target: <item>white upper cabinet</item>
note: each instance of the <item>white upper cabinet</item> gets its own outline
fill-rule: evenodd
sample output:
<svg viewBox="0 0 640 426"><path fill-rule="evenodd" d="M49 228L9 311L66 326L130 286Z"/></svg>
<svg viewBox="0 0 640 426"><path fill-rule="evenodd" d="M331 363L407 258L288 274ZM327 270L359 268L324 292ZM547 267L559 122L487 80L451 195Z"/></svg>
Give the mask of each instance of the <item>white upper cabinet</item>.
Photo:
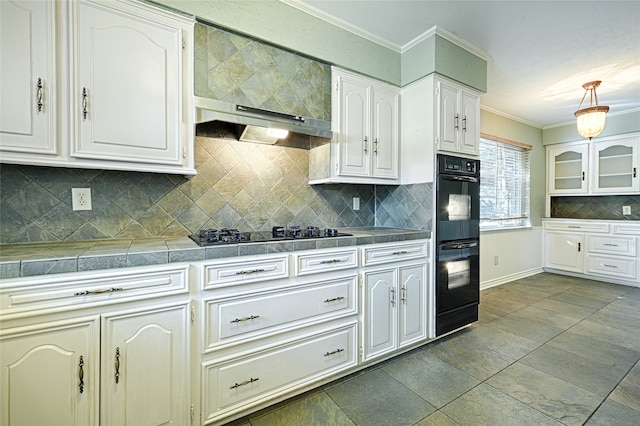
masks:
<svg viewBox="0 0 640 426"><path fill-rule="evenodd" d="M364 183L395 184L399 177L399 106L400 98L399 89L390 85L336 68L332 68L333 87L332 98L332 128L334 135L330 143L310 150L310 183Z"/></svg>
<svg viewBox="0 0 640 426"><path fill-rule="evenodd" d="M58 152L56 133L56 73L55 62L57 49L56 38L56 9L54 1L7 1L0 1L0 65L0 147L1 151L54 155Z"/></svg>
<svg viewBox="0 0 640 426"><path fill-rule="evenodd" d="M48 166L126 170L190 175L195 173L193 154L193 48L192 44L193 20L136 1L122 0L100 1L88 0L2 3L2 136L0 147L8 153L2 156L2 162ZM19 47L4 48L16 39L15 34L19 35ZM57 66L58 74L44 72ZM5 26L5 19L18 22ZM5 106L5 102L12 102L11 108ZM33 17L24 16L29 10ZM41 78L42 89L37 88Z"/></svg>
<svg viewBox="0 0 640 426"><path fill-rule="evenodd" d="M548 192L551 194L574 193L586 193L588 189L587 173L588 167L588 157L589 147L588 143L578 143L574 144L560 145L548 147L547 152L548 178Z"/></svg>
<svg viewBox="0 0 640 426"><path fill-rule="evenodd" d="M592 143L593 171L593 191L605 193L631 193L640 191L640 179L638 176L638 166L640 155L640 136L608 141L597 141Z"/></svg>
<svg viewBox="0 0 640 426"><path fill-rule="evenodd" d="M436 78L437 114L436 146L438 150L475 155L479 155L479 95L459 85Z"/></svg>
<svg viewBox="0 0 640 426"><path fill-rule="evenodd" d="M640 135L634 134L604 138L599 140L552 145L547 147L547 159L548 193L552 195L565 194L569 195L590 194L638 194L640 190L640 178L638 174L638 168L640 161Z"/></svg>
<svg viewBox="0 0 640 426"><path fill-rule="evenodd" d="M180 166L182 161L182 89L182 29L164 17L138 11L133 5L122 5L112 8L102 2L98 3L80 1L73 3L73 63L76 74L74 81L72 101L72 117L75 123L76 141L72 153L74 157L162 164Z"/></svg>

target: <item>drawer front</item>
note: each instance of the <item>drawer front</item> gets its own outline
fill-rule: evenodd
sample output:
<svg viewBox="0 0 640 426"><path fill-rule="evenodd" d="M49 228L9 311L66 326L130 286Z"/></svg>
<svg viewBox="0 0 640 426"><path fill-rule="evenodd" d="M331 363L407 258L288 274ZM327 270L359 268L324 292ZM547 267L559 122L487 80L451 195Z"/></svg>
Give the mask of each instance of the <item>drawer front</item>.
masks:
<svg viewBox="0 0 640 426"><path fill-rule="evenodd" d="M347 368L356 364L356 323L346 327L304 339L224 363L203 365L203 412L205 424L225 416L229 411L247 408L264 400L274 393L286 390Z"/></svg>
<svg viewBox="0 0 640 426"><path fill-rule="evenodd" d="M584 232L607 233L609 232L609 224L605 223L571 222L543 222L544 229L549 230L567 231Z"/></svg>
<svg viewBox="0 0 640 426"><path fill-rule="evenodd" d="M11 280L0 287L0 310L2 319L33 314L41 314L72 309L79 309L88 307L183 293L188 293L188 266L183 266L178 268L146 267L142 271L137 268L120 269L116 271L84 272L68 274L56 274L52 277L42 276L26 279Z"/></svg>
<svg viewBox="0 0 640 426"><path fill-rule="evenodd" d="M623 223L619 224L613 224L612 226L614 234L635 235L640 236L640 225L629 223Z"/></svg>
<svg viewBox="0 0 640 426"><path fill-rule="evenodd" d="M333 249L329 251L306 253L299 254L294 257L295 265L295 275L300 276L346 269L351 268L356 268L358 265L357 252L357 248L349 248L351 249L338 250Z"/></svg>
<svg viewBox="0 0 640 426"><path fill-rule="evenodd" d="M233 285L285 278L289 277L288 262L288 255L279 255L277 256L262 256L250 259L243 258L239 259L221 261L214 264L204 266L203 289L213 289Z"/></svg>
<svg viewBox="0 0 640 426"><path fill-rule="evenodd" d="M427 243L423 241L421 242L415 242L398 244L394 243L365 247L363 250L363 262L364 266L368 266L419 258L425 258L428 254Z"/></svg>
<svg viewBox="0 0 640 426"><path fill-rule="evenodd" d="M614 257L609 257L587 254L587 272L593 274L604 275L621 278L632 279L637 279L637 260L632 258Z"/></svg>
<svg viewBox="0 0 640 426"><path fill-rule="evenodd" d="M270 292L257 295L205 302L205 352L236 342L244 342L277 332L283 329L290 330L314 322L357 313L358 302L357 297L357 276L353 275L340 279L298 287L285 291Z"/></svg>
<svg viewBox="0 0 640 426"><path fill-rule="evenodd" d="M587 249L589 253L600 253L616 255L635 256L636 252L636 237L627 237L617 236L615 237L609 236L587 235Z"/></svg>

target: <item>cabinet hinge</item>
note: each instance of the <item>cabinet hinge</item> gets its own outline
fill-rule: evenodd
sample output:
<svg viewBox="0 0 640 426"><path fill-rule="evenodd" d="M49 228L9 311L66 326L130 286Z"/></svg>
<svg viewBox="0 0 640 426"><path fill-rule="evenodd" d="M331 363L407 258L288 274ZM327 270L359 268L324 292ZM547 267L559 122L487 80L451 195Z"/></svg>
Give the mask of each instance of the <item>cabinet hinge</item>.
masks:
<svg viewBox="0 0 640 426"><path fill-rule="evenodd" d="M186 43L185 39L182 39L182 48L183 50L186 49Z"/></svg>
<svg viewBox="0 0 640 426"><path fill-rule="evenodd" d="M361 345L359 348L359 353L361 358L363 358L364 354L363 348Z"/></svg>
<svg viewBox="0 0 640 426"><path fill-rule="evenodd" d="M187 151L186 147L183 147L183 158L187 158Z"/></svg>
<svg viewBox="0 0 640 426"><path fill-rule="evenodd" d="M190 411L190 419L193 423L193 421L195 417L195 409L193 404L191 404Z"/></svg>
<svg viewBox="0 0 640 426"><path fill-rule="evenodd" d="M339 81L336 81L335 84L335 90L338 91L339 89Z"/></svg>
<svg viewBox="0 0 640 426"><path fill-rule="evenodd" d="M192 305L191 307L191 309L190 318L192 323L196 322L195 321L195 309Z"/></svg>

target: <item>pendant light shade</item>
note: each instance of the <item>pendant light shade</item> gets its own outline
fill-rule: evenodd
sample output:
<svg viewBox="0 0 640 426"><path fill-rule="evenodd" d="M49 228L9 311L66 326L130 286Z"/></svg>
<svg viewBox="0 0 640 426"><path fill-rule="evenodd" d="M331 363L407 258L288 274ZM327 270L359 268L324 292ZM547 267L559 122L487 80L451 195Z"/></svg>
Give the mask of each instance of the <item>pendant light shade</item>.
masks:
<svg viewBox="0 0 640 426"><path fill-rule="evenodd" d="M585 90L585 93L576 112L574 114L577 120L577 129L581 136L590 139L600 134L604 128L606 115L609 110L609 106L599 106L596 92L596 88L600 85L601 81L594 81L583 84L582 86ZM590 103L589 107L580 109L588 92L590 95ZM595 106L593 103L595 99Z"/></svg>

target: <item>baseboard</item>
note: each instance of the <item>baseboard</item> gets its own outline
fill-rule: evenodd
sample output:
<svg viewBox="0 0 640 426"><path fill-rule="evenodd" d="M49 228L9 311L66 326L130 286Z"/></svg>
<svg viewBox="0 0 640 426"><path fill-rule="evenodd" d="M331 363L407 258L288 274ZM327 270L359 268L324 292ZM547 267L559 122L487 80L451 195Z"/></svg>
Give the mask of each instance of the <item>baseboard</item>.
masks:
<svg viewBox="0 0 640 426"><path fill-rule="evenodd" d="M540 273L544 272L544 268L540 267L504 276L480 283L480 289L483 290L496 286L504 284L515 280L524 278Z"/></svg>

